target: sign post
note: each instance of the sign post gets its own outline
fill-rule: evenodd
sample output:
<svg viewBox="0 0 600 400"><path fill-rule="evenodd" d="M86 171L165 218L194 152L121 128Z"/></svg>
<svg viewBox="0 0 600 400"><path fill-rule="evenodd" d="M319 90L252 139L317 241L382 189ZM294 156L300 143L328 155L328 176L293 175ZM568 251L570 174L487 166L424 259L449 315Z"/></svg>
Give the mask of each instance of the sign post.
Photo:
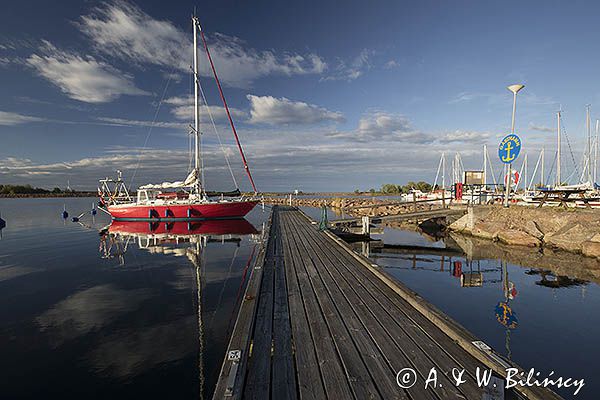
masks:
<svg viewBox="0 0 600 400"><path fill-rule="evenodd" d="M512 133L503 138L499 146L498 154L500 159L504 164L508 164L508 173L506 177L506 192L504 206L507 207L509 206L509 198L512 174L512 163L518 156L520 152L521 146L521 140L516 134Z"/></svg>
<svg viewBox="0 0 600 400"><path fill-rule="evenodd" d="M513 93L513 104L511 124L511 135L508 136L514 135L518 139L515 134L515 125L516 105L517 93L525 87L521 84L514 84L507 87L507 89ZM511 183L509 178L506 185L506 191L504 205L505 207L509 207L510 185ZM516 154L513 158L508 161L502 161L508 164L508 169L509 175L512 171L512 159L515 159L518 154L520 150L520 139L519 142L519 148L516 152ZM499 152L502 151L502 142L501 144ZM507 136L505 139L509 138ZM510 149L505 149L508 151Z"/></svg>

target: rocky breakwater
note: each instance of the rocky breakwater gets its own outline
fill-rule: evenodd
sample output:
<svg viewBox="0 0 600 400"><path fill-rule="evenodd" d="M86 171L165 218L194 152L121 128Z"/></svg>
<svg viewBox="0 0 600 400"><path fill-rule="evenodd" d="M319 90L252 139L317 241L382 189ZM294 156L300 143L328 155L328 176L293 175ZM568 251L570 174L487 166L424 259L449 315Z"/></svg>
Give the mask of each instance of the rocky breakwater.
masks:
<svg viewBox="0 0 600 400"><path fill-rule="evenodd" d="M534 208L521 206L514 206L507 208L500 206L476 206L469 208L467 214L449 226L450 231L462 233L511 245L546 248L582 254L586 256L600 258L600 210L551 208Z"/></svg>
<svg viewBox="0 0 600 400"><path fill-rule="evenodd" d="M327 207L333 209L336 213L354 217L367 216L379 216L394 215L416 210L419 211L429 210L441 207L441 204L427 203L418 203L414 204L410 202L401 203L394 200L384 200L369 198L352 197L344 198L322 198L292 197L291 205L295 206L312 207ZM266 197L264 201L268 204L290 205L290 201L288 197Z"/></svg>

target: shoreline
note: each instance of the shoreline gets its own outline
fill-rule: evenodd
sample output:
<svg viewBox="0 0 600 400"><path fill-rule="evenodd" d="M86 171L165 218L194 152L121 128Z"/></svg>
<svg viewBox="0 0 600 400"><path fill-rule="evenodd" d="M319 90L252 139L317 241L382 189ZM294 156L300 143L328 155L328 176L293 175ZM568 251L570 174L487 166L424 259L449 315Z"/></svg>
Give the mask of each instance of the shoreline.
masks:
<svg viewBox="0 0 600 400"><path fill-rule="evenodd" d="M537 248L541 250L564 251L593 258L600 259L600 212L592 209L566 209L555 207L533 208L522 206L514 206L507 208L500 206L478 206L468 208L468 213L447 227L449 231L511 246Z"/></svg>
<svg viewBox="0 0 600 400"><path fill-rule="evenodd" d="M95 192L78 192L74 193L47 193L25 194L0 194L0 199L11 199L34 198L68 198L91 197L98 197L98 194Z"/></svg>

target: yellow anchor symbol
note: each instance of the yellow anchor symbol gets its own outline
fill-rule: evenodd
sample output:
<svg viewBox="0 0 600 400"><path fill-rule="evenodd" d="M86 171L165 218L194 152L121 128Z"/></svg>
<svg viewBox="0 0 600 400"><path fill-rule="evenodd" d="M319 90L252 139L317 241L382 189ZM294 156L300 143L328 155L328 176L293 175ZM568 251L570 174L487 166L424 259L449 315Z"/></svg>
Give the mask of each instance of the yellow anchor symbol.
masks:
<svg viewBox="0 0 600 400"><path fill-rule="evenodd" d="M509 162L515 159L515 158L516 157L511 155L511 150L513 150L513 148L510 141L506 144L506 145L504 149L506 151L506 155L502 157L502 161L507 162Z"/></svg>

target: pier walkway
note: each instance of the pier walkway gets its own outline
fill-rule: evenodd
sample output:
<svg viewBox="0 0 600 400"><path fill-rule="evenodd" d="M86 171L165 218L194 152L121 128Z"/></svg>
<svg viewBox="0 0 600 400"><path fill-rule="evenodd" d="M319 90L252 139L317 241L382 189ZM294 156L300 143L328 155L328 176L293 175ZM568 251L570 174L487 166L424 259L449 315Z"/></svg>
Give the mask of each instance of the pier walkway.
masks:
<svg viewBox="0 0 600 400"><path fill-rule="evenodd" d="M509 364L480 342L474 345L476 338L407 288L391 280L375 265L353 252L340 240L330 233L318 231L315 223L296 209L274 206L264 245L255 263L231 338L213 398L282 399L462 399L483 399L485 389L477 386L475 375L478 367L484 370L493 369L500 377ZM408 390L398 386L397 373L405 368L415 370L417 383ZM525 393L528 398L560 398L546 389L530 388ZM459 386L455 386L452 371L465 369L463 377L466 381ZM436 384L425 388L425 383L433 367L437 372ZM507 391L507 398L524 398L515 392Z"/></svg>
<svg viewBox="0 0 600 400"><path fill-rule="evenodd" d="M392 221L425 220L436 218L442 218L452 216L463 216L466 212L466 208L441 208L437 209L420 211L408 212L383 216L370 216L368 220L372 223L377 224L387 221ZM348 218L329 221L330 225L334 226L347 224L358 223L362 221L361 217L357 218Z"/></svg>

